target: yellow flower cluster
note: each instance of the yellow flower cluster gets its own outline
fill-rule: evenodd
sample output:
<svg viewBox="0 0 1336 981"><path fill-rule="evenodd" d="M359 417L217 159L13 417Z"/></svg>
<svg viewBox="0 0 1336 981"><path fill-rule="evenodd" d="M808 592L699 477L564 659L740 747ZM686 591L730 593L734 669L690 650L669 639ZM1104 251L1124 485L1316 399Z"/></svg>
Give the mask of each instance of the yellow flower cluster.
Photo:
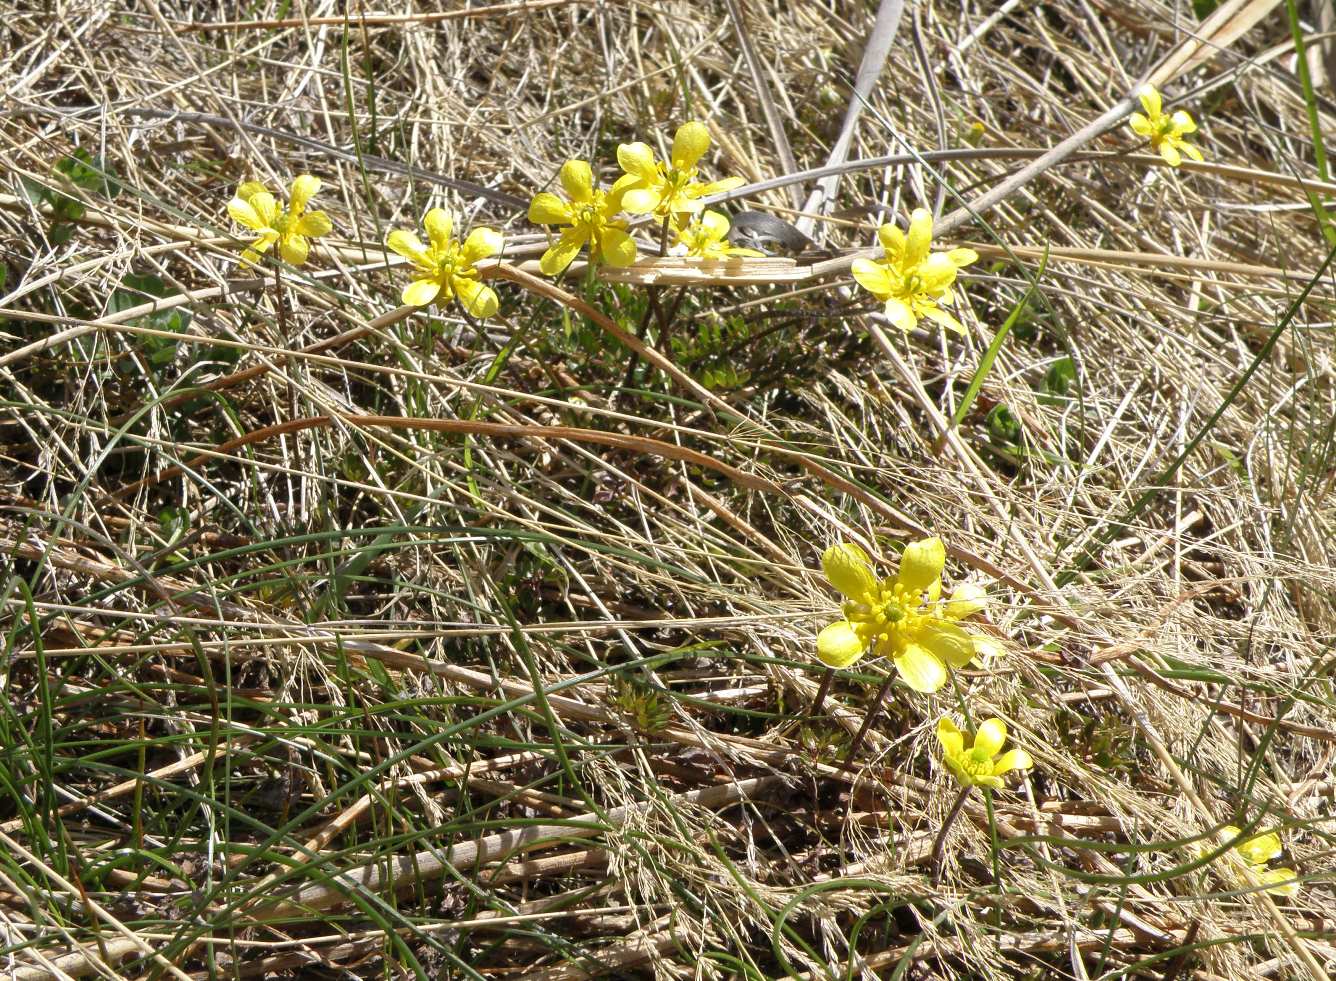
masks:
<svg viewBox="0 0 1336 981"><path fill-rule="evenodd" d="M495 291L479 281L477 262L501 253L504 242L499 232L485 227L476 227L462 244L452 237L453 220L446 210L434 207L423 219L429 242L424 246L412 231L394 229L386 237L387 248L409 260L419 275L404 288L401 299L405 305L426 306L434 302L444 304L457 298L467 313L480 319L494 315L499 305ZM320 179L306 173L294 179L287 209L282 208L275 197L258 182L244 182L226 208L231 218L258 236L241 255L243 264L254 264L277 242L280 257L290 265L303 266L309 255L309 240L330 233L333 223L323 211L306 211L306 206L322 185Z"/></svg>
<svg viewBox="0 0 1336 981"><path fill-rule="evenodd" d="M729 228L727 219L719 212L708 212L697 221L689 220L704 209L702 198L740 186L741 180L735 177L713 182L700 182L698 164L711 145L708 131L702 123L694 121L683 124L676 132L669 161L659 161L646 143L619 144L616 157L624 172L608 191L596 187L591 165L583 160L569 160L559 171L559 180L566 197L542 191L533 198L527 215L534 224L568 226L542 256L539 268L552 277L566 269L582 249L588 246L590 260L619 268L636 262L638 249L621 214L651 214L668 222L688 254L709 258L756 253L731 248L724 242Z"/></svg>

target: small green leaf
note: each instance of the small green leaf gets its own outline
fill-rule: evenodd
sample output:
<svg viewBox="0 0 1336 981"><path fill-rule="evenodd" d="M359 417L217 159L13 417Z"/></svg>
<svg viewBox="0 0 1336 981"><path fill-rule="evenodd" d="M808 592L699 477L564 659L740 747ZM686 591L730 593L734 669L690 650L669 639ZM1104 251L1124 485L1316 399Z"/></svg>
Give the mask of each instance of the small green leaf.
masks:
<svg viewBox="0 0 1336 981"><path fill-rule="evenodd" d="M999 403L988 414L985 421L991 438L998 443L1013 444L1018 442L1022 433L1022 426L1007 405Z"/></svg>
<svg viewBox="0 0 1336 981"><path fill-rule="evenodd" d="M1065 396L1076 377L1076 368L1070 357L1060 359L1052 364L1046 374L1043 383L1044 392L1056 396Z"/></svg>
<svg viewBox="0 0 1336 981"><path fill-rule="evenodd" d="M20 187L23 197L31 203L39 205L50 201L53 193L51 189L26 176L20 175Z"/></svg>
<svg viewBox="0 0 1336 981"><path fill-rule="evenodd" d="M113 171L102 157L93 157L85 148L79 148L59 161L54 168L77 186L93 194L108 198L113 198L121 191L121 186Z"/></svg>

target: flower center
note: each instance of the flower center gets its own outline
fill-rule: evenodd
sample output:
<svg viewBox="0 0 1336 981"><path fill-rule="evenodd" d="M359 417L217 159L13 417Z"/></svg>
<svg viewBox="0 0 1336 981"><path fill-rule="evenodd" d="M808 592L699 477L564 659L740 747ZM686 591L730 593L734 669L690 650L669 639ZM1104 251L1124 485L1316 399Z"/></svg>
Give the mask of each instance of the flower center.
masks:
<svg viewBox="0 0 1336 981"><path fill-rule="evenodd" d="M847 621L863 625L872 644L892 650L901 650L905 643L917 633L924 617L918 612L922 605L920 592L907 590L903 585L892 580L884 580L876 590L871 603L846 603L844 609Z"/></svg>
<svg viewBox="0 0 1336 981"><path fill-rule="evenodd" d="M964 751L956 757L956 762L962 771L974 778L985 776L991 776L993 772L993 763L991 758L984 750L977 748L973 748Z"/></svg>
<svg viewBox="0 0 1336 981"><path fill-rule="evenodd" d="M683 170L675 168L666 168L661 163L660 168L664 183L667 185L668 193L664 195L665 200L673 201L681 196L694 179L697 172L696 168L690 168Z"/></svg>
<svg viewBox="0 0 1336 981"><path fill-rule="evenodd" d="M598 224L598 220L599 208L595 202L590 202L578 207L575 213L576 223L586 225L593 226Z"/></svg>
<svg viewBox="0 0 1336 981"><path fill-rule="evenodd" d="M435 252L434 259L434 264L437 277L444 281L460 274L458 267L459 263L457 246L453 243L446 248Z"/></svg>
<svg viewBox="0 0 1336 981"><path fill-rule="evenodd" d="M287 235L293 222L290 215L285 212L280 212L274 222L274 229L282 236Z"/></svg>

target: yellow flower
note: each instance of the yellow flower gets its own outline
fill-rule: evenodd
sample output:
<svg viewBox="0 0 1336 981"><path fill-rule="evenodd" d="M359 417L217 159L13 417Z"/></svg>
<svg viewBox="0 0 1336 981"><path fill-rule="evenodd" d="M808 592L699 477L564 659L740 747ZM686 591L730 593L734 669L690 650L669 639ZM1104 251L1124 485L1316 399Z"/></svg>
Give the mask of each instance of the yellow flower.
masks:
<svg viewBox="0 0 1336 981"><path fill-rule="evenodd" d="M1266 869L1267 863L1280 855L1283 849L1279 835L1274 832L1266 832L1243 841L1233 847L1233 857L1236 865L1248 879L1266 886L1266 891L1276 895L1293 896L1300 890L1296 872L1289 868ZM1226 840L1234 840L1242 834L1241 829L1233 826L1225 826L1220 833Z"/></svg>
<svg viewBox="0 0 1336 981"><path fill-rule="evenodd" d="M306 261L309 250L308 239L328 234L332 229L332 222L323 211L305 212L306 204L321 188L321 179L304 173L294 180L290 194L290 206L286 211L281 209L275 197L258 182L246 182L240 185L235 196L227 205L228 213L238 223L259 234L242 255L242 263L253 264L277 241L281 258L292 266L300 266Z"/></svg>
<svg viewBox="0 0 1336 981"><path fill-rule="evenodd" d="M979 256L971 249L959 248L944 252L931 252L932 220L930 212L920 208L912 213L907 236L892 224L882 225L877 234L886 254L882 260L856 259L851 267L855 280L885 304L885 315L898 327L906 331L914 329L920 317L924 317L958 333L964 333L964 328L952 315L938 305L954 301L953 287L959 269L976 261Z"/></svg>
<svg viewBox="0 0 1336 981"><path fill-rule="evenodd" d="M500 253L503 248L503 237L496 230L485 227L474 228L462 244L452 237L453 219L445 209L433 208L425 215L423 223L430 243L424 246L413 232L406 230L393 230L386 236L386 246L412 263L419 276L403 288L402 303L424 307L434 302L445 304L457 296L463 309L474 318L487 318L498 309L498 300L494 290L479 281L476 264L481 260Z"/></svg>
<svg viewBox="0 0 1336 981"><path fill-rule="evenodd" d="M709 148L711 138L703 123L692 121L681 125L675 134L670 161L658 161L649 145L642 142L618 145L617 159L625 174L614 185L614 191L622 194L622 206L632 214L653 213L662 219L679 214L700 212L703 207L700 198L736 188L743 183L742 178L733 178L707 183L697 181L697 164Z"/></svg>
<svg viewBox="0 0 1336 981"><path fill-rule="evenodd" d="M1161 94L1152 86L1146 83L1139 92L1139 99L1146 113L1133 113L1129 121L1130 127L1136 134L1149 140L1151 145L1171 167L1179 167L1183 153L1199 163L1204 159L1198 148L1183 139L1184 135L1195 132L1198 126L1185 110L1178 110L1170 115L1163 114Z"/></svg>
<svg viewBox="0 0 1336 981"><path fill-rule="evenodd" d="M912 543L905 549L897 576L878 579L865 552L855 544L838 544L827 549L821 558L828 581L847 599L842 605L843 619L825 627L817 637L817 656L830 667L845 668L869 650L891 659L904 681L917 692L935 692L946 682L948 666L961 669L977 655L972 635L950 613L951 604L940 602L945 550L942 541L935 537Z"/></svg>
<svg viewBox="0 0 1336 981"><path fill-rule="evenodd" d="M944 716L938 721L937 736L942 749L943 761L952 774L963 787L982 786L998 790L1004 786L1003 775L1013 770L1025 770L1033 767L1033 761L1024 749L1013 749L999 756L1006 739L1006 727L1002 720L996 718L988 719L980 725L970 748L965 747L964 736L951 719Z"/></svg>
<svg viewBox="0 0 1336 981"><path fill-rule="evenodd" d="M621 195L614 189L608 192L595 188L591 168L585 160L570 160L561 167L559 178L569 200L563 200L551 192L541 192L534 197L527 212L529 220L537 224L571 225L541 257L540 268L546 275L555 276L568 267L584 244L590 244L590 262L601 261L611 266L622 267L631 265L637 258L637 246L627 231L626 222L614 218L622 208Z"/></svg>
<svg viewBox="0 0 1336 981"><path fill-rule="evenodd" d="M730 225L728 218L720 212L708 210L683 225L675 221L672 227L678 246L685 250L685 256L716 260L732 257L763 257L764 253L751 249L733 246L728 240Z"/></svg>

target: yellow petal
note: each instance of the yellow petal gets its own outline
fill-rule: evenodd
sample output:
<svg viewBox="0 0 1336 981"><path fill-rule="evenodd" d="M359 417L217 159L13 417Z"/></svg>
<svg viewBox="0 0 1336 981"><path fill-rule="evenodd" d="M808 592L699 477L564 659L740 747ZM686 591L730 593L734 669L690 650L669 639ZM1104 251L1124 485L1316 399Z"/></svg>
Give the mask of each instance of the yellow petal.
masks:
<svg viewBox="0 0 1336 981"><path fill-rule="evenodd" d="M453 216L443 208L433 208L424 216L423 223L431 246L439 251L447 248L452 240L453 228Z"/></svg>
<svg viewBox="0 0 1336 981"><path fill-rule="evenodd" d="M559 180L569 200L575 204L588 203L593 197L593 177L590 165L585 160L573 159L564 163L559 172Z"/></svg>
<svg viewBox="0 0 1336 981"><path fill-rule="evenodd" d="M947 311L934 305L923 311L924 316L943 327L956 333L962 335L967 333L962 324L952 315Z"/></svg>
<svg viewBox="0 0 1336 981"><path fill-rule="evenodd" d="M745 185L745 180L740 177L729 177L700 185L700 196L710 196L724 193Z"/></svg>
<svg viewBox="0 0 1336 981"><path fill-rule="evenodd" d="M958 273L956 266L947 253L933 253L917 266L917 272L921 291L936 295L948 289L956 280Z"/></svg>
<svg viewBox="0 0 1336 981"><path fill-rule="evenodd" d="M1182 152L1195 161L1202 162L1204 158L1200 150L1192 144L1185 141L1180 144Z"/></svg>
<svg viewBox="0 0 1336 981"><path fill-rule="evenodd" d="M844 668L858 660L862 655L865 649L864 641L848 621L838 621L827 626L819 634L817 640L817 656L824 663L833 668Z"/></svg>
<svg viewBox="0 0 1336 981"><path fill-rule="evenodd" d="M1177 149L1170 140L1165 139L1160 146L1160 152L1163 159L1172 167L1178 167L1181 163L1181 157Z"/></svg>
<svg viewBox="0 0 1336 981"><path fill-rule="evenodd" d="M972 264L977 261L979 257L977 252L969 248L962 247L953 249L946 253L947 256L954 265L959 268Z"/></svg>
<svg viewBox="0 0 1336 981"><path fill-rule="evenodd" d="M227 206L228 213L233 220L247 228L258 231L267 227L250 203L238 196L230 200Z"/></svg>
<svg viewBox="0 0 1336 981"><path fill-rule="evenodd" d="M302 174L295 179L291 188L289 210L293 218L299 218L303 213L310 199L319 191L322 181L318 178L308 174Z"/></svg>
<svg viewBox="0 0 1336 981"><path fill-rule="evenodd" d="M943 716L939 721L936 732L945 757L953 757L963 752L963 735L954 722L948 716Z"/></svg>
<svg viewBox="0 0 1336 981"><path fill-rule="evenodd" d="M241 255L242 264L257 264L264 253L268 251L278 239L278 232L266 229L260 237L251 242L250 247Z"/></svg>
<svg viewBox="0 0 1336 981"><path fill-rule="evenodd" d="M680 126L675 135L671 156L674 169L685 170L694 167L709 148L710 140L708 129L699 121L690 121Z"/></svg>
<svg viewBox="0 0 1336 981"><path fill-rule="evenodd" d="M1160 94L1156 88L1149 84L1144 84L1138 92L1140 102L1147 115L1153 117L1160 115L1162 111L1162 100Z"/></svg>
<svg viewBox="0 0 1336 981"><path fill-rule="evenodd" d="M1029 754L1023 749L1012 749L1001 756L994 764L994 774L1001 774L1016 770L1027 770L1033 767L1033 761Z"/></svg>
<svg viewBox="0 0 1336 981"><path fill-rule="evenodd" d="M284 261L294 266L300 266L304 264L307 258L309 250L308 240L300 234L290 233L280 238L280 255Z"/></svg>
<svg viewBox="0 0 1336 981"><path fill-rule="evenodd" d="M941 577L945 561L945 552L944 545L940 538L936 536L911 543L906 547L901 559L898 581L909 590L915 592L926 589L932 583Z"/></svg>
<svg viewBox="0 0 1336 981"><path fill-rule="evenodd" d="M423 260L426 249L414 233L407 230L397 229L391 231L386 238L386 247L400 256L416 262Z"/></svg>
<svg viewBox="0 0 1336 981"><path fill-rule="evenodd" d="M245 201L249 201L252 196L257 193L264 192L266 189L264 185L257 181L248 181L240 184L235 195Z"/></svg>
<svg viewBox="0 0 1336 981"><path fill-rule="evenodd" d="M653 212L659 205L662 199L661 192L655 188L639 187L632 187L624 190L620 195L621 205L624 210L632 214L641 214Z"/></svg>
<svg viewBox="0 0 1336 981"><path fill-rule="evenodd" d="M431 304L442 290L440 280L424 278L412 281L403 288L401 299L404 304L421 307Z"/></svg>
<svg viewBox="0 0 1336 981"><path fill-rule="evenodd" d="M470 315L479 319L484 319L495 314L499 306L497 295L492 288L472 278L456 277L453 283L461 304Z"/></svg>
<svg viewBox="0 0 1336 981"><path fill-rule="evenodd" d="M502 234L495 230L484 226L475 228L471 231L462 246L460 255L461 261L470 266L483 259L499 254L503 250L504 242Z"/></svg>
<svg viewBox="0 0 1336 981"><path fill-rule="evenodd" d="M906 265L917 265L927 259L931 243L933 223L931 212L923 208L919 208L912 211L906 243L905 260Z"/></svg>
<svg viewBox="0 0 1336 981"><path fill-rule="evenodd" d="M266 191L260 191L253 194L247 201L258 217L263 227L274 228L279 214L279 208L276 200L273 195Z"/></svg>
<svg viewBox="0 0 1336 981"><path fill-rule="evenodd" d="M1171 120L1180 135L1194 132L1197 128L1196 124L1189 113L1183 110L1179 110L1172 113Z"/></svg>
<svg viewBox="0 0 1336 981"><path fill-rule="evenodd" d="M840 543L827 548L822 555L823 570L830 583L844 596L856 602L870 603L875 599L878 582L867 555L858 545L851 543Z"/></svg>
<svg viewBox="0 0 1336 981"><path fill-rule="evenodd" d="M877 233L879 241L885 253L887 261L896 266L903 260L906 248L906 241L904 233L894 225L889 223L881 225Z"/></svg>
<svg viewBox="0 0 1336 981"><path fill-rule="evenodd" d="M588 229L573 228L566 231L543 255L540 260L540 269L545 275L556 276L568 267L588 239Z"/></svg>
<svg viewBox="0 0 1336 981"><path fill-rule="evenodd" d="M939 659L954 668L962 668L976 656L971 634L953 622L938 618L929 618L919 628L916 638L917 642L929 650Z"/></svg>
<svg viewBox="0 0 1336 981"><path fill-rule="evenodd" d="M993 662L1005 655L1006 651L1005 647L993 638L976 634L971 636L974 653L974 657L971 662L982 668L989 668Z"/></svg>
<svg viewBox="0 0 1336 981"><path fill-rule="evenodd" d="M625 173L647 181L654 181L657 176L657 167L653 151L646 143L640 142L626 144L619 144L616 153L619 164Z"/></svg>
<svg viewBox="0 0 1336 981"><path fill-rule="evenodd" d="M965 583L956 587L944 611L947 617L958 620L966 618L982 611L987 608L987 598L985 590L977 584L971 583Z"/></svg>
<svg viewBox="0 0 1336 981"><path fill-rule="evenodd" d="M915 643L909 643L901 656L894 658L894 664L901 676L912 689L925 693L931 693L940 689L947 679L947 672L944 664L928 650Z"/></svg>
<svg viewBox="0 0 1336 981"><path fill-rule="evenodd" d="M894 286L890 275L886 268L883 264L864 258L854 259L851 269L854 279L863 287L879 299L884 300L893 292Z"/></svg>
<svg viewBox="0 0 1336 981"><path fill-rule="evenodd" d="M1129 125L1133 132L1143 137L1148 137L1152 134L1153 128L1148 118L1140 113L1133 112L1129 118Z"/></svg>
<svg viewBox="0 0 1336 981"><path fill-rule="evenodd" d="M992 718L983 722L979 727L974 740L973 748L981 751L991 758L997 755L1001 750L1006 738L1006 725L1001 719Z"/></svg>
<svg viewBox="0 0 1336 981"><path fill-rule="evenodd" d="M600 256L607 265L620 268L633 264L637 260L638 251L634 239L623 229L612 227L604 228L600 236Z"/></svg>
<svg viewBox="0 0 1336 981"><path fill-rule="evenodd" d="M1260 881L1267 886L1266 892L1276 895L1285 896L1292 896L1298 893L1301 884L1297 878L1297 874L1294 870L1284 867L1268 870L1261 870L1256 873Z"/></svg>
<svg viewBox="0 0 1336 981"><path fill-rule="evenodd" d="M1279 835L1274 832L1269 832L1254 837L1236 846L1236 851L1249 863L1255 865L1261 865L1280 855L1283 849Z"/></svg>
<svg viewBox="0 0 1336 981"><path fill-rule="evenodd" d="M332 231L332 222L324 211L312 211L302 216L296 225L295 229L298 234L310 237L317 237L325 235Z"/></svg>
<svg viewBox="0 0 1336 981"><path fill-rule="evenodd" d="M528 212L528 220L536 224L569 224L572 220L572 211L569 205L555 194L548 192L539 192L531 201Z"/></svg>
<svg viewBox="0 0 1336 981"><path fill-rule="evenodd" d="M902 300L893 297L887 299L885 304L884 313L894 326L906 332L913 330L917 325L918 319L911 308Z"/></svg>

